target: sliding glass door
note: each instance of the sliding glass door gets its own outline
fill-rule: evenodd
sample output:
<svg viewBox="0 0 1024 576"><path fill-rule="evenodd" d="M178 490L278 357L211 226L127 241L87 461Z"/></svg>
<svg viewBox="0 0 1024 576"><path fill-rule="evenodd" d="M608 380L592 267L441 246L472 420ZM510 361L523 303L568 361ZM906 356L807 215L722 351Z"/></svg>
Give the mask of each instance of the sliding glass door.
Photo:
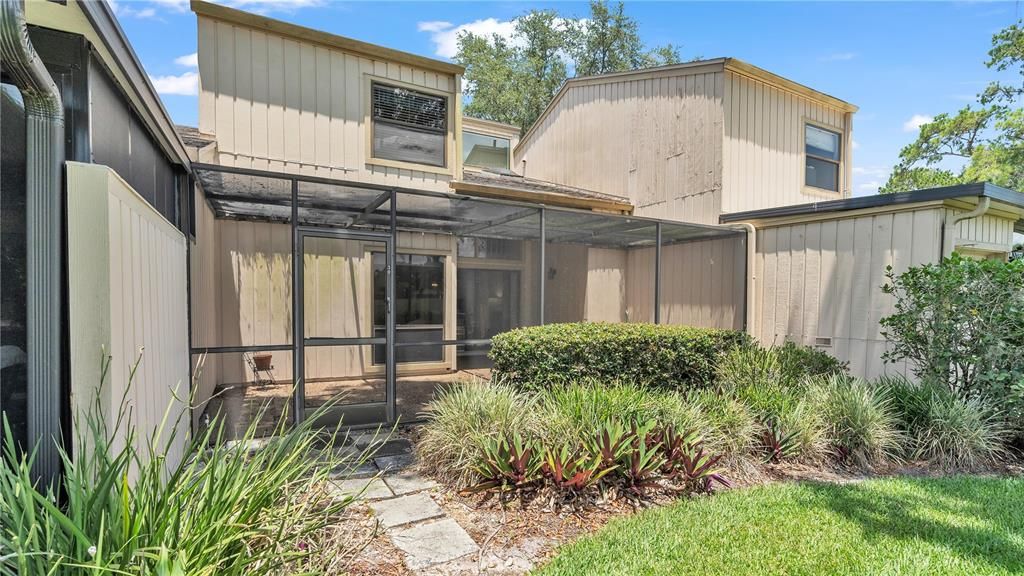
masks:
<svg viewBox="0 0 1024 576"><path fill-rule="evenodd" d="M445 255L400 253L396 254L395 273L395 282L396 364L439 362L443 362L445 275ZM385 317L386 259L384 253L378 252L373 254L374 322L374 336L384 335L386 327ZM385 363L386 348L382 345L374 347L374 364L381 365Z"/></svg>

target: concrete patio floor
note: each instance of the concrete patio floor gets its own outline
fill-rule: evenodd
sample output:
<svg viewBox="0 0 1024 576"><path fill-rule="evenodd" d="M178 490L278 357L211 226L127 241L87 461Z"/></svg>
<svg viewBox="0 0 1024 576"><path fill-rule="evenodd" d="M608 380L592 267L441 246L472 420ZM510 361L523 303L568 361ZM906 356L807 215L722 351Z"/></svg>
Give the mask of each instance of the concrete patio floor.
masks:
<svg viewBox="0 0 1024 576"><path fill-rule="evenodd" d="M277 382L273 384L258 385L253 383L235 384L221 384L207 406L202 422L206 423L217 413L223 414L229 431L236 437L241 437L249 426L257 419L257 436L271 435L291 401L293 386L292 382ZM396 382L396 405L400 423L408 423L421 419L423 410L438 391L465 381L475 379L490 380L490 369L482 368L461 370L447 374L415 376L400 376ZM314 410L332 399L340 396L342 405L385 401L385 382L383 378L356 378L352 379L322 380L306 382L306 410Z"/></svg>

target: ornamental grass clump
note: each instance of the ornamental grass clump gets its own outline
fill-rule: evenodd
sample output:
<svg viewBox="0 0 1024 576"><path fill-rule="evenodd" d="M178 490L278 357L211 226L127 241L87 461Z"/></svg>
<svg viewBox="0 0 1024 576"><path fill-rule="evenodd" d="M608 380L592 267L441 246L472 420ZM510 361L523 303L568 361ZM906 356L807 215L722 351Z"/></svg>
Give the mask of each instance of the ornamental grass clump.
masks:
<svg viewBox="0 0 1024 576"><path fill-rule="evenodd" d="M718 366L718 381L723 393L731 395L749 408L756 417L760 428L755 434L765 461L773 463L793 459L813 461L821 457L825 449L824 424L820 414L806 396L808 380L803 374L785 366L776 349L753 346L737 347L724 356Z"/></svg>
<svg viewBox="0 0 1024 576"><path fill-rule="evenodd" d="M76 455L60 449L65 474L51 486L38 486L31 473L33 455L19 452L8 428L0 471L0 575L40 575L119 574L208 576L261 574L316 573L325 533L354 497L336 495L327 488L331 471L356 466L367 457L334 449L334 434L321 434L313 428L314 416L291 428L282 417L273 436L256 449L248 449L257 435L255 420L239 442L228 442L223 419L217 416L204 434L191 438L185 458L179 465L168 461L169 448L174 444L177 426L163 427L141 439L124 396L111 424L97 394L76 427ZM175 421L168 410L163 423ZM333 556L346 551L330 550Z"/></svg>
<svg viewBox="0 0 1024 576"><path fill-rule="evenodd" d="M980 398L960 398L942 383L914 383L901 376L892 376L881 379L878 383L892 400L901 426L908 436L907 453L910 458L926 461L946 469L972 469L1002 461L1008 454L1007 443L1012 435L1001 413L989 406Z"/></svg>
<svg viewBox="0 0 1024 576"><path fill-rule="evenodd" d="M420 462L437 476L456 488L464 488L478 481L476 465L489 445L517 434L530 439L539 434L536 398L499 381L490 383L475 380L457 383L436 396L425 409L429 422L423 426L417 449Z"/></svg>
<svg viewBox="0 0 1024 576"><path fill-rule="evenodd" d="M884 388L872 385L864 380L838 375L817 378L811 392L815 403L819 408L826 427L826 436L833 452L840 461L868 467L890 461L898 461L908 439L899 427L899 419L895 406Z"/></svg>

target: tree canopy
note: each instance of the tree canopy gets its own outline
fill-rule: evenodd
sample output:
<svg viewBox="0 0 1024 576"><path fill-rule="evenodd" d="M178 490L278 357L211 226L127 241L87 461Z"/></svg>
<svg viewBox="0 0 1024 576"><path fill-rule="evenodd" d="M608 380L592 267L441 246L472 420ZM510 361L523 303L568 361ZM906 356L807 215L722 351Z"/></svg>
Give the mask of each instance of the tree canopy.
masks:
<svg viewBox="0 0 1024 576"><path fill-rule="evenodd" d="M917 140L901 149L899 162L880 193L891 193L931 187L985 181L1017 190L1024 190L1024 78L1024 20L995 33L986 66L1001 73L1009 72L1008 78L994 81L978 96L977 101L954 113L939 114L930 122L921 126ZM960 168L949 168L950 159Z"/></svg>
<svg viewBox="0 0 1024 576"><path fill-rule="evenodd" d="M584 76L644 68L680 62L678 48L670 44L646 49L641 39L637 22L626 14L622 1L612 6L606 0L593 0L590 5L590 16L585 18L569 18L551 10L532 10L517 19L510 40L495 34L491 38L467 32L460 36L456 61L466 67L464 92L469 97L464 111L468 115L515 125L525 131L533 124L569 75Z"/></svg>

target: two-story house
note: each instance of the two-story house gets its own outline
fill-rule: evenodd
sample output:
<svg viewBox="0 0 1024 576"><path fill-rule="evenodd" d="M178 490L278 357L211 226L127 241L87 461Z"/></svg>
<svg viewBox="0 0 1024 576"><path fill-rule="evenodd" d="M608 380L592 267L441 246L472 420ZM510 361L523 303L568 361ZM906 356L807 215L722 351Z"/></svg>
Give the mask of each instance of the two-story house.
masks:
<svg viewBox="0 0 1024 576"><path fill-rule="evenodd" d="M955 249L974 256L1003 258L1010 249L1021 196L989 186L960 187L887 196L851 198L854 105L731 57L567 81L515 150L515 165L527 176L626 195L638 214L699 223L745 224L753 233L748 243L745 329L768 345L788 340L822 348L849 362L854 373L872 378L888 370L905 371L903 366L886 366L881 359L887 345L878 322L892 310L892 298L881 290L887 265L899 271L913 265L937 261ZM714 278L715 256L707 255L698 265L713 287L723 285L725 278Z"/></svg>
<svg viewBox="0 0 1024 576"><path fill-rule="evenodd" d="M197 231L191 252L192 344L194 366L201 364L199 399L221 388L226 405L257 405L269 397L280 407L292 400L298 416L342 395L337 411L350 424L414 419L436 388L484 366L490 336L514 327L564 321L659 322L746 330L768 344L786 339L827 348L865 376L880 373L885 342L877 324L890 305L880 288L886 263L898 267L937 259L954 246L1005 254L1024 198L988 187L965 187L869 199L851 198L853 105L735 59L716 59L568 81L526 135L507 125L462 116L462 67L197 0L191 5L198 18L199 127L186 133L194 163Z"/></svg>

